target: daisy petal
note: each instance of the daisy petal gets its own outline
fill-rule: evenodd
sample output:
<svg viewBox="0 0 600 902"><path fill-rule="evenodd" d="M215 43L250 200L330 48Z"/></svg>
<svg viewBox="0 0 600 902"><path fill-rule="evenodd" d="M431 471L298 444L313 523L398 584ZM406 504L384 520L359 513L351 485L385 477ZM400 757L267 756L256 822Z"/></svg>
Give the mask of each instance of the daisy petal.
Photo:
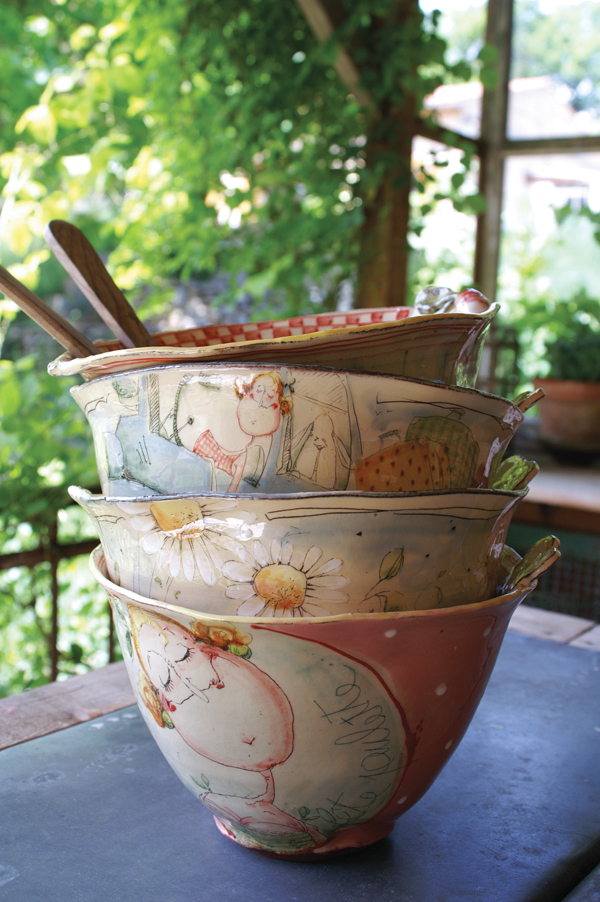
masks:
<svg viewBox="0 0 600 902"><path fill-rule="evenodd" d="M238 561L228 561L223 564L222 571L225 576L237 582L251 582L255 575L256 569L248 564Z"/></svg>
<svg viewBox="0 0 600 902"><path fill-rule="evenodd" d="M350 582L350 579L344 576L337 576L332 575L328 576L310 576L310 587L316 588L321 587L340 588L346 585Z"/></svg>
<svg viewBox="0 0 600 902"><path fill-rule="evenodd" d="M271 558L273 563L279 564L281 560L281 555L282 547L280 541L276 538L274 538L271 543Z"/></svg>
<svg viewBox="0 0 600 902"><path fill-rule="evenodd" d="M170 554L170 549L173 539L164 543L160 551L158 559L158 567L164 567L168 565L169 558Z"/></svg>
<svg viewBox="0 0 600 902"><path fill-rule="evenodd" d="M181 550L181 560L183 568L183 572L186 580L191 581L193 580L195 572L195 565L194 556L189 542L183 542Z"/></svg>
<svg viewBox="0 0 600 902"><path fill-rule="evenodd" d="M300 552L293 552L288 562L290 566L299 571L302 571L304 558Z"/></svg>
<svg viewBox="0 0 600 902"><path fill-rule="evenodd" d="M242 600L244 601L254 597L256 594L252 584L248 583L241 583L227 587L225 593L226 597L236 600ZM264 606L264 601L262 603Z"/></svg>
<svg viewBox="0 0 600 902"><path fill-rule="evenodd" d="M135 530L139 532L147 532L156 527L156 524L152 517L148 516L141 515L132 517L129 521L129 525Z"/></svg>
<svg viewBox="0 0 600 902"><path fill-rule="evenodd" d="M237 609L237 615L246 616L260 616L265 606L264 601L256 596L254 598L244 601Z"/></svg>
<svg viewBox="0 0 600 902"><path fill-rule="evenodd" d="M310 600L317 599L329 602L340 603L348 601L348 597L345 593L324 587L320 588L315 587L314 590L307 591L307 596Z"/></svg>
<svg viewBox="0 0 600 902"><path fill-rule="evenodd" d="M155 531L144 536L141 543L144 551L149 554L155 554L161 550L165 537L162 533Z"/></svg>
<svg viewBox="0 0 600 902"><path fill-rule="evenodd" d="M286 541L282 545L280 563L285 564L289 564L293 553L293 547L292 543Z"/></svg>
<svg viewBox="0 0 600 902"><path fill-rule="evenodd" d="M134 502L122 502L115 505L120 510L126 513L134 515L139 514L144 514L148 515L146 505Z"/></svg>
<svg viewBox="0 0 600 902"><path fill-rule="evenodd" d="M343 560L334 558L328 561L316 570L314 572L311 576L318 576L327 574L333 572L340 569L343 564Z"/></svg>
<svg viewBox="0 0 600 902"><path fill-rule="evenodd" d="M256 560L261 567L266 567L270 562L267 555L266 551L264 547L260 541L255 541L253 545L253 550L254 556Z"/></svg>
<svg viewBox="0 0 600 902"><path fill-rule="evenodd" d="M194 554L197 566L202 578L207 586L211 586L215 585L217 578L215 570L205 549L200 542L194 542Z"/></svg>
<svg viewBox="0 0 600 902"><path fill-rule="evenodd" d="M227 511L237 507L238 503L237 501L228 501L221 499L213 501L205 501L201 503L201 508L204 515L213 515Z"/></svg>
<svg viewBox="0 0 600 902"><path fill-rule="evenodd" d="M169 569L172 577L175 578L179 575L181 562L181 551L179 545L176 541L173 541L170 551L169 558Z"/></svg>
<svg viewBox="0 0 600 902"><path fill-rule="evenodd" d="M302 569L305 573L309 571L318 561L322 555L322 550L316 546L312 546L307 552Z"/></svg>

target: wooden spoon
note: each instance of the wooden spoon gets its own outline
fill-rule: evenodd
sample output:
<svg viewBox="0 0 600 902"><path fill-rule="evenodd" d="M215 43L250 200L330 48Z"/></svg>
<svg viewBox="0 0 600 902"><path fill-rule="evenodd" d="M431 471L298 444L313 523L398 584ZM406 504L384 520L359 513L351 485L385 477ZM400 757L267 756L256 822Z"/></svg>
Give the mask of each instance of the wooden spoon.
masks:
<svg viewBox="0 0 600 902"><path fill-rule="evenodd" d="M65 221L53 220L46 227L44 233L47 242L52 251L87 299L125 348L146 347L155 346L155 342L131 306L106 269L101 259L89 241L80 229Z"/></svg>
<svg viewBox="0 0 600 902"><path fill-rule="evenodd" d="M99 349L87 338L51 307L4 268L0 265L0 290L13 301L33 320L75 357L85 357L100 353Z"/></svg>

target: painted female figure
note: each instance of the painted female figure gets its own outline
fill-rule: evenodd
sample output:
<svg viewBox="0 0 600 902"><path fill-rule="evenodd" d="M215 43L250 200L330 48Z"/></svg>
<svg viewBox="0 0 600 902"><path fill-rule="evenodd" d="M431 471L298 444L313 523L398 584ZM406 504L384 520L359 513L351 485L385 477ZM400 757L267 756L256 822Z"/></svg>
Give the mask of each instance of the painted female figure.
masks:
<svg viewBox="0 0 600 902"><path fill-rule="evenodd" d="M234 627L209 627L198 621L191 623L189 631L173 620L149 615L139 609L131 609L133 641L142 670L140 688L142 699L159 726L172 726L186 743L199 754L222 765L261 774L265 784L264 793L253 797L244 797L207 791L200 797L217 816L251 832L286 835L305 833L307 846L326 840L319 832L275 806L275 787L272 769L289 758L294 746L293 712L287 696L273 679L249 661L251 639Z"/></svg>

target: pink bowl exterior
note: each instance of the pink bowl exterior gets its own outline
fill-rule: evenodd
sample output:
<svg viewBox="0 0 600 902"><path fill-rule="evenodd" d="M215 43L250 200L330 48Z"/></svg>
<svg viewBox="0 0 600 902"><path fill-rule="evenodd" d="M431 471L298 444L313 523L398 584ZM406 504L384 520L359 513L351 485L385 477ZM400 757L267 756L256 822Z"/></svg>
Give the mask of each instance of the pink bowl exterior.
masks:
<svg viewBox="0 0 600 902"><path fill-rule="evenodd" d="M151 601L117 587L108 580L101 550L93 553L92 571L111 599L126 663L142 714L161 750L184 784L212 810L219 829L236 842L264 853L290 859L313 859L373 843L393 830L394 822L427 791L458 745L476 711L491 674L513 611L537 584L525 582L507 594L480 603L447 609L385 614L349 615L298 621L268 621L237 617L222 619ZM237 682L240 697L232 699L239 718L226 718L226 748L234 748L239 739L254 748L252 721L261 692L270 685L272 700L279 701L283 720L277 743L289 742L285 751L276 753L262 775L268 785L264 795L251 788L250 771L230 764L213 784L214 752L197 750L197 722L182 710L192 697L188 688L181 696L181 705L172 692L150 683L144 668L156 652L139 639L144 629L149 637L157 634L162 630L157 652L166 654L173 633L199 656L206 655L224 689L205 687L206 702L195 705L200 717L212 718L210 704L224 705L231 673L247 671ZM160 702L170 709L175 725L169 730L160 716ZM252 660L234 657L251 645ZM267 704L263 705L264 724L269 723ZM286 719L283 707L292 703ZM249 692L256 681L257 693Z"/></svg>

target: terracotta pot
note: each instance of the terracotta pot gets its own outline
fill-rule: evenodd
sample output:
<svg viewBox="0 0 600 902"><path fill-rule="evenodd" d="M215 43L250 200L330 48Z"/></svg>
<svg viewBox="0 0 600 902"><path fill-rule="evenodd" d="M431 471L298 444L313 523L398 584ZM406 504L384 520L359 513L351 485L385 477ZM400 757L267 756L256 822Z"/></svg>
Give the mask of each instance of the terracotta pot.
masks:
<svg viewBox="0 0 600 902"><path fill-rule="evenodd" d="M108 579L100 547L92 554L92 573L109 594L125 662L144 720L164 756L184 785L212 811L219 831L241 845L277 857L313 860L373 843L392 831L395 820L419 800L456 749L476 710L494 666L512 612L535 585L534 577L558 556L556 540L550 538L522 561L507 549L508 586L498 598L450 609L384 614L347 615L288 621L241 617L222 618L152 601L116 586Z"/></svg>
<svg viewBox="0 0 600 902"><path fill-rule="evenodd" d="M600 382L591 382L551 379L535 379L535 386L544 390L546 396L539 406L540 428L540 436L545 443L556 449L583 452L600 452Z"/></svg>

